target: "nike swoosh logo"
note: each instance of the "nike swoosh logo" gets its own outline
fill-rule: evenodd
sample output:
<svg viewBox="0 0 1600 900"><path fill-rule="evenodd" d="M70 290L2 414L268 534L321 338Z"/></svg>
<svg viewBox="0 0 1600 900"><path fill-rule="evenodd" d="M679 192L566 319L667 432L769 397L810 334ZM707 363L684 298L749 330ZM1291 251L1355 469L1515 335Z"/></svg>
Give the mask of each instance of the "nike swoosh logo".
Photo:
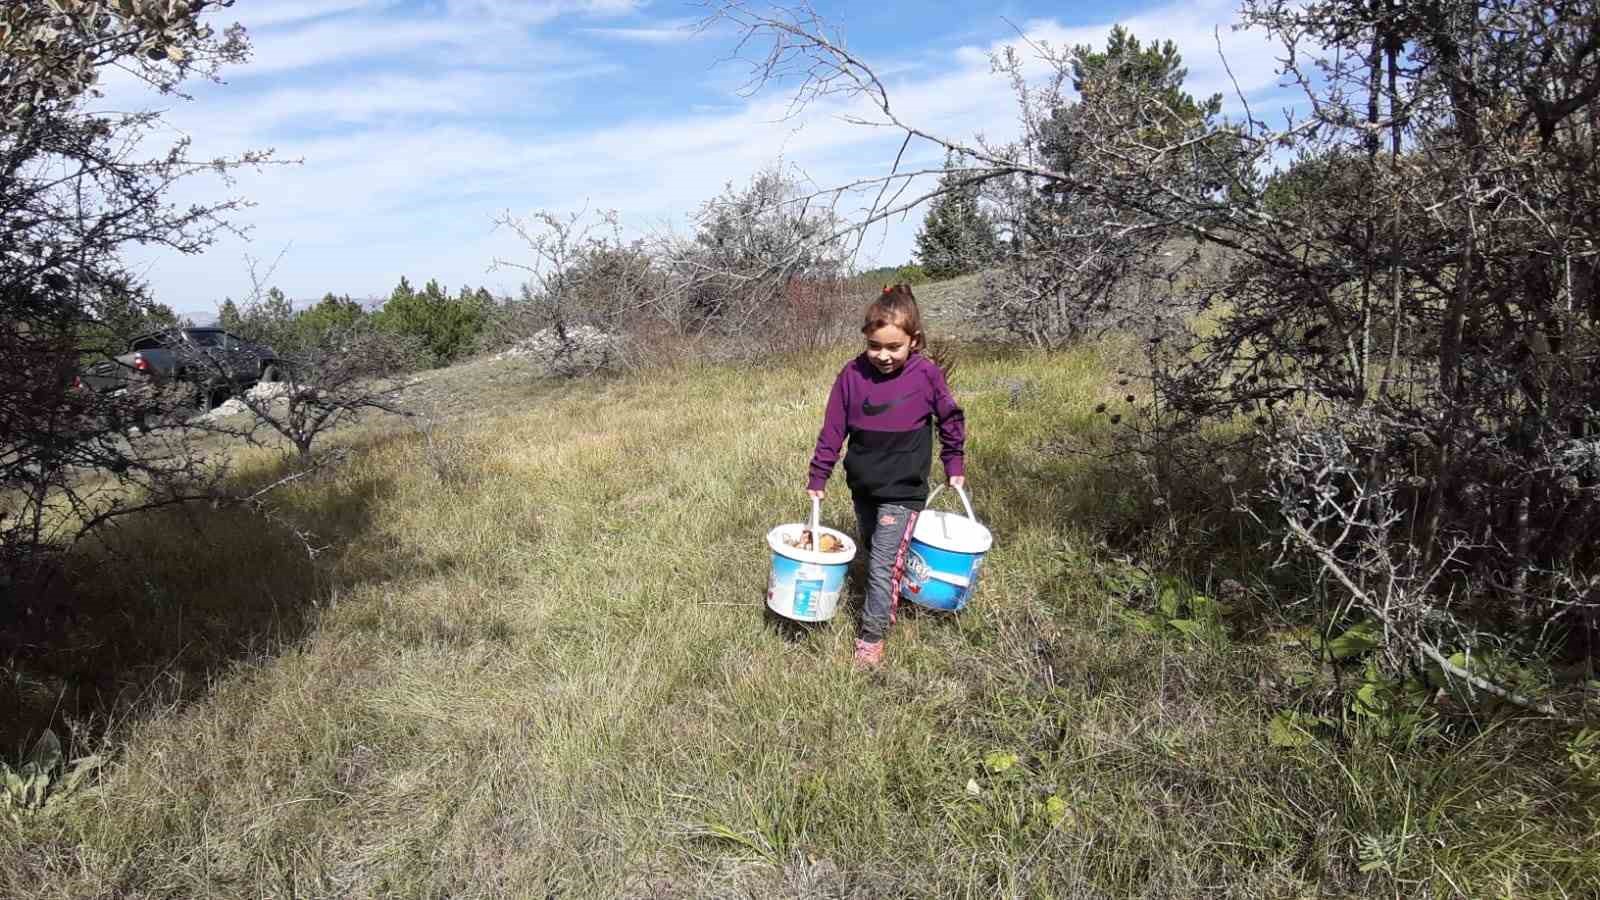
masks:
<svg viewBox="0 0 1600 900"><path fill-rule="evenodd" d="M901 396L893 400L881 405L874 404L864 399L862 406L862 411L865 416L874 416L879 415L900 404L914 396L916 392L912 392Z"/></svg>

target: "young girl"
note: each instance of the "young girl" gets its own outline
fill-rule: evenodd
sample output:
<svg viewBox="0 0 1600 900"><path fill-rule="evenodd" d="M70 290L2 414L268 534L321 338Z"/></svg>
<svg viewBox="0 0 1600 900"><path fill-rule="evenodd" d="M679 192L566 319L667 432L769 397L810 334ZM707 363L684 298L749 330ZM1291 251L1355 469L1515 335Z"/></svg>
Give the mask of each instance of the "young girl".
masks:
<svg viewBox="0 0 1600 900"><path fill-rule="evenodd" d="M843 462L858 521L861 549L868 554L866 599L861 630L854 647L857 666L874 667L881 663L885 636L893 618L906 550L919 511L926 503L932 443L930 421L937 418L943 468L952 486L964 484L964 418L938 366L919 352L925 348L925 336L917 304L909 285L890 286L866 309L863 329L867 350L844 366L833 385L810 467L808 494L819 499L847 437L850 449Z"/></svg>

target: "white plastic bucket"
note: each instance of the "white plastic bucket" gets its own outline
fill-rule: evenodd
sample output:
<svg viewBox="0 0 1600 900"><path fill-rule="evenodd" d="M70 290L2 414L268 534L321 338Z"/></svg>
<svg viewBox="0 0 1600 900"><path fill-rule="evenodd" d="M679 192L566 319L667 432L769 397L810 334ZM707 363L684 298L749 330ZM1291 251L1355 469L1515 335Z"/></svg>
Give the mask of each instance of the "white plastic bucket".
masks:
<svg viewBox="0 0 1600 900"><path fill-rule="evenodd" d="M817 524L818 504L814 502L811 529L815 541L822 535L831 535L843 542L843 551L829 553L801 549L785 544L785 538L799 539L808 526L804 522L778 525L767 534L767 542L772 554L766 605L775 613L789 619L804 622L826 621L835 615L843 589L846 571L856 552L856 543L846 534Z"/></svg>
<svg viewBox="0 0 1600 900"><path fill-rule="evenodd" d="M957 486L956 491L966 511L965 517L956 513L927 509L919 514L907 552L900 590L902 598L919 605L943 611L955 611L964 607L973 594L985 554L992 548L992 536L989 530L978 522L964 490ZM929 496L927 504L931 505L944 486L939 484Z"/></svg>

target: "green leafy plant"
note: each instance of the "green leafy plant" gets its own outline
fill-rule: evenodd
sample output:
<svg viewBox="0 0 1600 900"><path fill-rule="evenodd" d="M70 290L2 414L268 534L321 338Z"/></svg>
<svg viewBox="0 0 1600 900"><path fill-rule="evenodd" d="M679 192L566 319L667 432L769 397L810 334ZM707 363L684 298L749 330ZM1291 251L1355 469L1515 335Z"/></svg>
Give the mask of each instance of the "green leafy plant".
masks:
<svg viewBox="0 0 1600 900"><path fill-rule="evenodd" d="M1431 728L1438 715L1428 702L1433 692L1424 680L1414 677L1396 677L1384 673L1374 657L1368 660L1363 672L1363 679L1351 698L1349 710L1359 724L1381 736L1412 740Z"/></svg>
<svg viewBox="0 0 1600 900"><path fill-rule="evenodd" d="M1075 823L1075 817L1067 801L1052 792L1043 802L1041 808L1041 817L1046 825L1053 828L1071 825Z"/></svg>
<svg viewBox="0 0 1600 900"><path fill-rule="evenodd" d="M1568 764L1574 771L1578 777L1593 784L1600 784L1600 728L1584 727L1566 741L1564 748Z"/></svg>
<svg viewBox="0 0 1600 900"><path fill-rule="evenodd" d="M1077 820L1069 801L1058 793L1055 784L1041 781L1039 774L1027 765L1018 754L1009 750L996 750L983 756L981 778L968 778L964 790L975 824L983 831L1025 837L1034 836L1053 829L1072 827Z"/></svg>
<svg viewBox="0 0 1600 900"><path fill-rule="evenodd" d="M1525 657L1504 649L1479 646L1470 652L1458 651L1447 657L1447 661L1456 668L1517 692L1525 697L1539 698L1547 693L1551 685L1548 665L1542 661ZM1458 701L1469 706L1479 715L1493 715L1506 712L1514 705L1491 693L1483 691L1444 671L1443 667L1430 661L1423 670L1430 686L1450 691Z"/></svg>
<svg viewBox="0 0 1600 900"><path fill-rule="evenodd" d="M1130 618L1136 628L1146 633L1157 634L1173 631L1191 640L1212 643L1226 639L1226 629L1222 618L1232 610L1229 605L1208 596L1190 591L1187 586L1177 579L1160 579L1155 582L1156 610L1150 613L1132 612Z"/></svg>
<svg viewBox="0 0 1600 900"><path fill-rule="evenodd" d="M1268 740L1270 745L1287 749L1294 749L1308 746L1316 740L1315 729L1329 727L1332 723L1328 718L1292 710L1281 710L1268 722Z"/></svg>
<svg viewBox="0 0 1600 900"><path fill-rule="evenodd" d="M1379 835L1361 835L1357 837L1357 854L1360 872L1367 873L1379 870L1392 870L1403 852L1404 846L1403 836L1390 833Z"/></svg>
<svg viewBox="0 0 1600 900"><path fill-rule="evenodd" d="M1014 753L1002 751L996 751L986 755L984 764L987 771L992 775L1002 775L1015 770L1019 763L1019 757Z"/></svg>
<svg viewBox="0 0 1600 900"><path fill-rule="evenodd" d="M1357 623L1325 643L1325 648L1331 658L1339 660L1352 658L1376 649L1382 645L1381 629L1378 622L1368 619Z"/></svg>
<svg viewBox="0 0 1600 900"><path fill-rule="evenodd" d="M58 737L47 728L36 742L20 767L14 769L0 762L0 807L8 810L15 819L20 811L35 811L47 808L75 793L86 778L103 764L103 758L97 755L81 758L67 764Z"/></svg>

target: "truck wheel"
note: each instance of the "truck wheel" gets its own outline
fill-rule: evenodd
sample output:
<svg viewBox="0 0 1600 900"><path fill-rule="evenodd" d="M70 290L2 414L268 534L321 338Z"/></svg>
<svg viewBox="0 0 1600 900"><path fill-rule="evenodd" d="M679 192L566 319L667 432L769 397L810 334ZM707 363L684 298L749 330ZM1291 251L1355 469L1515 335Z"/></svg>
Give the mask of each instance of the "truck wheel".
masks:
<svg viewBox="0 0 1600 900"><path fill-rule="evenodd" d="M182 404L191 410L192 414L197 415L209 412L209 392L202 383L187 383L180 394Z"/></svg>
<svg viewBox="0 0 1600 900"><path fill-rule="evenodd" d="M178 406L192 410L193 414L204 414L213 408L212 400L215 393L213 387L209 382L190 378L186 374L179 376L180 380L174 385L175 397Z"/></svg>
<svg viewBox="0 0 1600 900"><path fill-rule="evenodd" d="M282 380L280 368L277 363L269 363L263 369L261 374L260 381L266 383L276 383Z"/></svg>
<svg viewBox="0 0 1600 900"><path fill-rule="evenodd" d="M206 405L204 409L208 412L228 401L234 393L232 385L227 382L214 380L207 383L204 387Z"/></svg>

